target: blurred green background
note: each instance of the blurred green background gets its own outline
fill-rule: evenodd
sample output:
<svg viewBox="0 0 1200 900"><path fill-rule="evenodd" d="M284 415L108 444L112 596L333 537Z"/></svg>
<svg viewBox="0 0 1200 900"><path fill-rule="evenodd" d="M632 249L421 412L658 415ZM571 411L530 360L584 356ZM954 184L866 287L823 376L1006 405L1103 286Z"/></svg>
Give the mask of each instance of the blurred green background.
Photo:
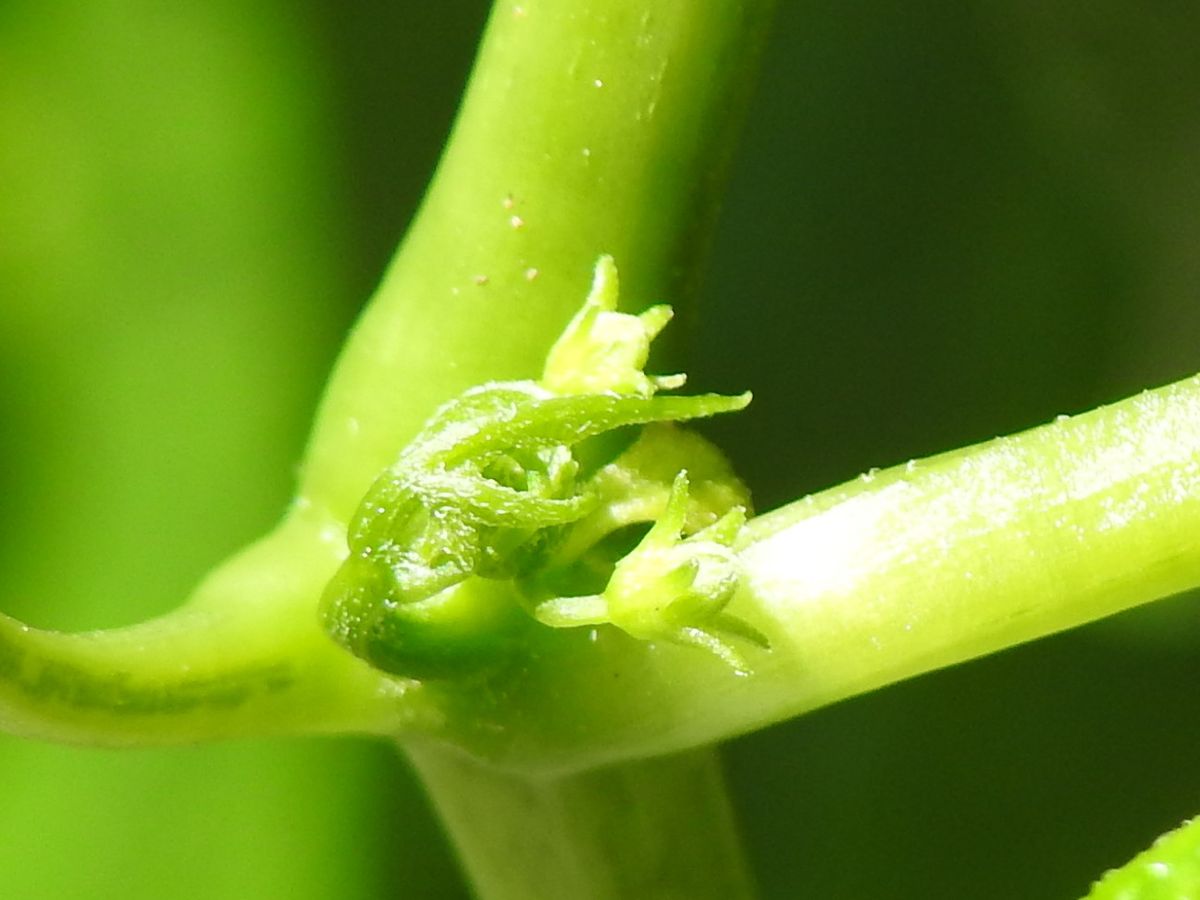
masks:
<svg viewBox="0 0 1200 900"><path fill-rule="evenodd" d="M285 508L314 403L342 336L382 271L434 165L487 10L483 0L379 4L215 0L192 8L133 0L1 0L0 22L0 608L39 626L77 629L123 624L172 608L210 565L269 527ZM1030 426L1200 371L1200 12L1192 2L870 2L855 4L782 2L691 337L697 387L756 391L750 411L714 427L766 508L880 466ZM728 744L728 773L765 897L1066 898L1200 807L1194 686L1200 681L1200 608L1187 597L859 698ZM0 898L300 898L465 897L416 782L387 747L347 738L115 753L0 740Z"/></svg>

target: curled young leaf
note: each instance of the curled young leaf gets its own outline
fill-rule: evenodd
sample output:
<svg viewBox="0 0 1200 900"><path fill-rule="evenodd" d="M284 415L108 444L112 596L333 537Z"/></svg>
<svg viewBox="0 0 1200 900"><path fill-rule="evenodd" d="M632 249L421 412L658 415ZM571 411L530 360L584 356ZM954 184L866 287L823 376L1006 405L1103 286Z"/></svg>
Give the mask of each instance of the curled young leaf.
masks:
<svg viewBox="0 0 1200 900"><path fill-rule="evenodd" d="M689 457L695 457L707 509L690 517L709 525L744 498L744 491L716 450L700 438L661 428L611 463L585 476L576 448L588 439L626 427L691 419L743 408L750 396L660 396L657 389L682 383L681 378L657 379L642 374L651 339L669 318L669 311L632 316L615 312L615 267L603 257L588 301L551 352L545 380L486 384L470 390L441 407L366 494L348 529L348 557L324 592L321 609L326 630L342 645L384 671L419 678L452 677L490 669L505 659L535 622L522 610L553 574L557 576L609 533L633 522L654 521L667 506L687 519L687 490L672 507L670 485ZM703 602L696 611L699 619L712 619ZM673 608L682 611L687 603L680 597ZM706 637L685 642L706 646Z"/></svg>

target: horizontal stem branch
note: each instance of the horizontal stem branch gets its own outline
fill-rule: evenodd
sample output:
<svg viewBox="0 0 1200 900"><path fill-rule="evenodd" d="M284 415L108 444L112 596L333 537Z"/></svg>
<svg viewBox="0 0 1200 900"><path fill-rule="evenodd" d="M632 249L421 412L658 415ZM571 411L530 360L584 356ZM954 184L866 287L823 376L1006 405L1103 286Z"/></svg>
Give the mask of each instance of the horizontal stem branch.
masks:
<svg viewBox="0 0 1200 900"><path fill-rule="evenodd" d="M213 573L184 607L161 618L126 628L74 634L36 630L0 615L0 731L63 742L112 746L173 744L232 737L314 733L370 732L394 734L433 718L417 685L383 676L336 646L318 627L315 596L342 554L335 540L322 540L317 525L297 514L273 534Z"/></svg>
<svg viewBox="0 0 1200 900"><path fill-rule="evenodd" d="M1200 376L1017 435L878 472L751 521L741 542L742 582L729 609L768 635L771 650L745 650L752 674L741 677L708 655L664 644L644 644L604 626L548 644L502 701L476 706L475 729L461 740L501 764L555 771L709 743L914 675L1057 632L1200 584L1200 380ZM499 733L493 720L508 720L519 709L523 727Z"/></svg>

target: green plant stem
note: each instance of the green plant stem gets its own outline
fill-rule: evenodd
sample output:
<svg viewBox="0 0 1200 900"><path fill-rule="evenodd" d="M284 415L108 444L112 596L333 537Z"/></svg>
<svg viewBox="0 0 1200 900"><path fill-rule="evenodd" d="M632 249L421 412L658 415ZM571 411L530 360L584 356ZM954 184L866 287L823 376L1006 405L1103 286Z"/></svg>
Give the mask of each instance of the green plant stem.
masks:
<svg viewBox="0 0 1200 900"><path fill-rule="evenodd" d="M555 641L499 701L478 702L461 742L500 765L539 771L561 771L693 746L735 735L892 682L1066 629L1200 584L1200 380L1199 376L1088 413L1005 438L875 473L751 521L742 542L743 582L729 609L766 633L772 649L745 652L753 673L743 678L705 655L666 644L645 645L606 627ZM525 727L499 734L498 723L514 721L518 710Z"/></svg>
<svg viewBox="0 0 1200 900"><path fill-rule="evenodd" d="M336 521L345 521L375 478L438 405L470 387L491 380L537 377L547 350L577 308L599 255L611 253L620 269L623 301L637 311L656 301L688 309L766 27L771 0L574 0L498 0L492 13L457 123L424 203L383 283L347 346L325 398L306 463L300 493Z"/></svg>
<svg viewBox="0 0 1200 900"><path fill-rule="evenodd" d="M420 684L387 678L333 645L311 617L297 617L295 611L312 589L315 578L324 576L339 557L338 545L330 540L322 551L297 558L295 548L310 533L299 513L288 525L231 560L203 582L189 604L172 614L128 628L72 634L31 629L7 617L0 617L0 728L11 733L68 743L116 746L188 743L219 738L276 734L370 732L394 734L416 724L429 725L434 712L423 702Z"/></svg>
<svg viewBox="0 0 1200 900"><path fill-rule="evenodd" d="M549 346L577 308L597 258L607 252L619 261L624 299L636 309L660 300L686 304L705 248L771 3L767 0L589 0L564 3L502 0L495 5L455 131L425 202L383 284L348 345L319 415L301 486L302 501L334 526L346 521L371 483L438 405L476 383L538 376ZM578 780L531 785L439 759L433 750L419 757L436 803L446 811L455 842L466 850L479 892L488 897L638 896L620 892L623 867L637 863L605 786L624 785L625 796L650 793L638 807L644 834L669 835L678 846L705 848L707 884L737 885L741 870L733 832L723 817L691 816L694 808L725 808L719 780L691 777L695 761L657 763L651 780L641 763ZM548 814L569 828L554 838L555 883L571 889L543 893L541 852L550 833L537 817ZM494 838L498 822L511 834L507 852L520 857L519 866L474 852ZM658 785L687 782L692 795L663 798ZM487 812L466 812L477 790L487 797Z"/></svg>
<svg viewBox="0 0 1200 900"><path fill-rule="evenodd" d="M1182 900L1195 896L1200 887L1200 819L1192 819L1176 829L1161 836L1151 846L1120 867L1106 872L1092 887L1085 900Z"/></svg>
<svg viewBox="0 0 1200 900"><path fill-rule="evenodd" d="M464 867L481 894L493 900L656 898L718 898L730 900L752 896L747 870L736 851L736 831L714 754L702 750L556 778L534 779L490 769L466 757L415 749L411 755L453 837Z"/></svg>

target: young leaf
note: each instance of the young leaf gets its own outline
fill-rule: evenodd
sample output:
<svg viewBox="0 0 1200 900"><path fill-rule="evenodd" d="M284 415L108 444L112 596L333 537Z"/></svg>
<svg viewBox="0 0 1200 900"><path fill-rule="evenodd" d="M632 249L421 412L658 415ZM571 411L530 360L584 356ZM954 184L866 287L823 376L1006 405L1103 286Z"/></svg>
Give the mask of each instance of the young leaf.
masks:
<svg viewBox="0 0 1200 900"><path fill-rule="evenodd" d="M417 678L443 678L489 670L510 656L534 624L523 605L540 606L547 573L561 570L615 529L634 522L654 520L666 507L675 541L690 517L686 482L675 477L690 450L705 471L702 481L709 525L733 508L744 491L712 446L678 431L656 431L661 458L680 462L669 471L646 461L646 443L584 479L576 449L585 440L622 428L690 419L743 408L750 395L655 396L658 389L682 385L682 376L659 378L643 374L651 340L670 318L668 307L656 307L638 317L616 312L616 269L610 257L600 258L590 296L550 352L543 381L492 383L473 388L441 407L366 494L348 530L349 555L324 592L321 609L325 628L338 642L380 670ZM610 620L636 636L666 637L712 650L733 664L736 655L709 630L731 589L732 568L714 583L706 560L718 544L683 541L674 554L686 569L686 555L695 554L693 577L670 602L669 624L651 625L645 616L617 614ZM559 620L534 612L543 625Z"/></svg>

